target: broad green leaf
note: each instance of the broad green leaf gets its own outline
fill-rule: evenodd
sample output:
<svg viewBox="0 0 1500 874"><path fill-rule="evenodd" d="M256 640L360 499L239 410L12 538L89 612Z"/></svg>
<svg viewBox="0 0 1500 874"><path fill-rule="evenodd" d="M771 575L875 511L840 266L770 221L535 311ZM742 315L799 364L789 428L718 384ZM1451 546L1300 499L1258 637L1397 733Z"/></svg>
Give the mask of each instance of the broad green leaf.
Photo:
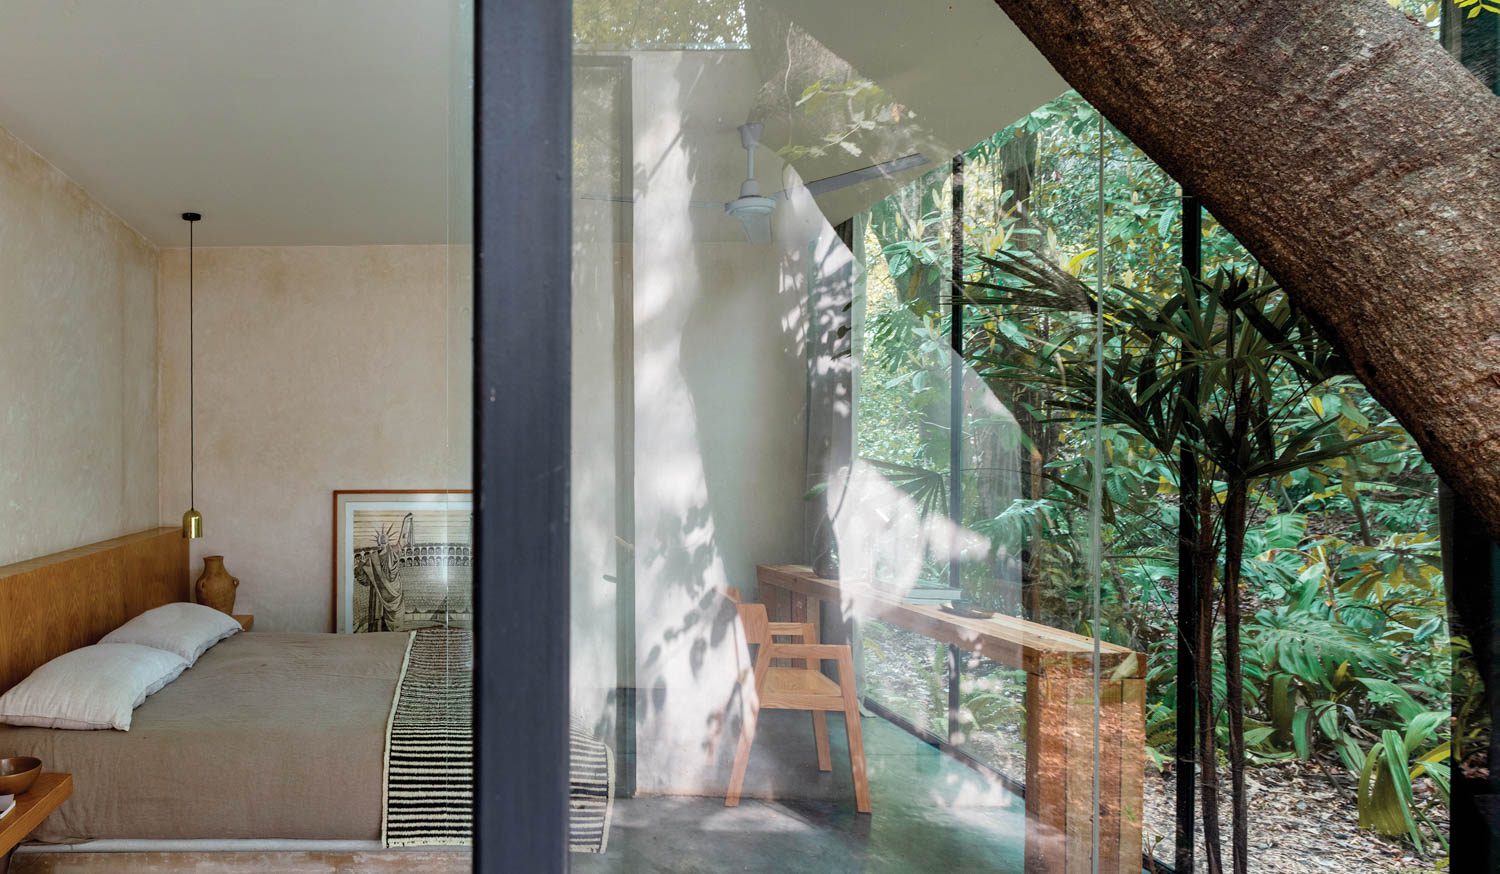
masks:
<svg viewBox="0 0 1500 874"><path fill-rule="evenodd" d="M1394 707L1401 718L1409 722L1425 709L1415 700L1410 693L1390 681L1378 678L1360 677L1359 682L1369 689L1371 699L1381 704Z"/></svg>
<svg viewBox="0 0 1500 874"><path fill-rule="evenodd" d="M1408 768L1406 762L1405 751L1400 734L1393 729L1387 729L1382 732L1382 741L1385 752L1386 773L1395 789L1399 812L1415 846L1421 851L1423 844L1411 811L1413 795Z"/></svg>
<svg viewBox="0 0 1500 874"><path fill-rule="evenodd" d="M1311 723L1311 711L1304 708L1297 711L1293 717L1292 738L1296 754L1299 759L1310 759L1312 750Z"/></svg>

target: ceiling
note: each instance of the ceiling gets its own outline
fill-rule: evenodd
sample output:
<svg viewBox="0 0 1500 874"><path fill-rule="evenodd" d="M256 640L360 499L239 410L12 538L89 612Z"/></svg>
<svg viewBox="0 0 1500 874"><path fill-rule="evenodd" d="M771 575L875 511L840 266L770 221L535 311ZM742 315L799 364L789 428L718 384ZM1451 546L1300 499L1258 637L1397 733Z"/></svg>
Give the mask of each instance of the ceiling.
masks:
<svg viewBox="0 0 1500 874"><path fill-rule="evenodd" d="M450 191L468 193L468 111L450 112L455 81L466 82L468 59L455 59L455 0L265 0L235 3L189 0L3 0L0 4L0 124L65 172L95 198L159 246L185 244L184 210L204 213L195 238L202 245L316 245L438 243L463 238L449 228L449 216L467 213L466 205L449 203ZM655 66L679 64L671 77L683 118L713 128L693 135L695 184L678 196L718 202L734 197L745 166L735 127L747 118L764 121L767 155L802 151L790 160L796 174L778 180L771 160L761 176L768 191L919 153L928 165L816 196L831 221L848 217L1060 92L1067 86L990 0L953 0L936 6L904 0L713 0L740 12L723 16L749 51L691 53L702 61L660 52L632 52L638 75L633 124L653 114L663 95L642 90ZM856 133L841 147L808 154L806 148L847 123L841 99L814 113L801 101L810 83L868 77L881 87L880 106L898 108L901 120ZM739 228L720 211L700 210L708 236L736 239ZM636 187L658 186L659 169L637 143ZM710 72L685 78L683 68Z"/></svg>
<svg viewBox="0 0 1500 874"><path fill-rule="evenodd" d="M433 243L447 240L451 0L414 0L353 4L339 0L263 0L235 3L188 0L5 0L0 5L0 125L25 142L156 245L185 244L184 210L202 212L196 240L205 245L287 245Z"/></svg>

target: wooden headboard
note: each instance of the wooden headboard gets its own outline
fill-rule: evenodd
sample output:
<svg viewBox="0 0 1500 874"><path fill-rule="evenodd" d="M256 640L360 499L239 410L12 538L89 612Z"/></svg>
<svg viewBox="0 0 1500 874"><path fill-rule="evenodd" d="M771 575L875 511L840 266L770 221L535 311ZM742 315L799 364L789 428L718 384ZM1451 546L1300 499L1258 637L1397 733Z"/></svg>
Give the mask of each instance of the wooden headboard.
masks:
<svg viewBox="0 0 1500 874"><path fill-rule="evenodd" d="M178 527L148 530L7 566L0 567L0 692L10 688L39 666L65 652L95 643L103 636L144 611L166 603L190 600L187 543Z"/></svg>

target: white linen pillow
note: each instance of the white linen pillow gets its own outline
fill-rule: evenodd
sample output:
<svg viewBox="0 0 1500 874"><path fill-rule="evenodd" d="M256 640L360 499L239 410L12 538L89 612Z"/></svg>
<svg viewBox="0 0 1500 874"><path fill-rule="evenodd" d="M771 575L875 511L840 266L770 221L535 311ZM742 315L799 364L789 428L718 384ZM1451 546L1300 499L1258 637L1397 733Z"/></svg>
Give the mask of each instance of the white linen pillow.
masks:
<svg viewBox="0 0 1500 874"><path fill-rule="evenodd" d="M128 644L100 644L73 650L46 663L0 697L0 724L79 730L117 729L128 732L136 706L180 675L189 666L182 657L163 650Z"/></svg>
<svg viewBox="0 0 1500 874"><path fill-rule="evenodd" d="M222 612L199 604L180 602L165 605L144 612L105 636L100 643L136 644L174 653L186 660L189 667L209 648L242 629L237 620Z"/></svg>

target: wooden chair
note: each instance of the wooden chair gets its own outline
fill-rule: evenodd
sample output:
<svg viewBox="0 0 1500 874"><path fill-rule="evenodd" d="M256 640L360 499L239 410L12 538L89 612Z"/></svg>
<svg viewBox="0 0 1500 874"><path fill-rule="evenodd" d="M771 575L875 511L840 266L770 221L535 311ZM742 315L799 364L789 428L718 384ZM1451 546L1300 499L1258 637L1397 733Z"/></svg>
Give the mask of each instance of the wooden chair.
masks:
<svg viewBox="0 0 1500 874"><path fill-rule="evenodd" d="M849 646L817 643L813 624L769 622L765 605L741 602L736 592L724 593L737 605L738 652L749 655L751 645L757 647L752 669L741 668L740 681L743 722L726 799L726 806L736 806L740 799L759 714L761 708L811 711L819 771L832 771L826 715L830 710L844 714L857 811L870 814L871 806L851 650ZM823 675L820 665L828 660L837 663L838 683ZM800 661L800 666L772 665L772 659ZM797 637L798 643L775 642L774 638ZM753 677L753 694L746 686Z"/></svg>

